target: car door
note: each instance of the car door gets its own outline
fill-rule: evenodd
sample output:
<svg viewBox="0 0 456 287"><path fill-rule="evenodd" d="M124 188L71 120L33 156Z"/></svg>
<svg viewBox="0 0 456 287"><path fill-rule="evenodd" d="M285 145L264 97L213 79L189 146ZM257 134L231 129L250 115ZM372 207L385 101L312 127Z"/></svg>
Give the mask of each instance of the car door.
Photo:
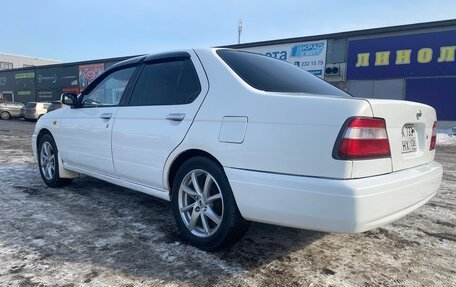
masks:
<svg viewBox="0 0 456 287"><path fill-rule="evenodd" d="M118 175L121 179L163 191L163 170L167 157L183 140L208 90L207 78L197 57L192 50L188 53L178 53L161 58L156 57L143 63L142 69L134 88L131 93L128 106L120 107L116 115L112 141L114 165Z"/></svg>
<svg viewBox="0 0 456 287"><path fill-rule="evenodd" d="M63 116L56 130L59 150L64 163L93 172L105 175L116 176L112 160L111 142L112 124L121 99L136 68L137 67L128 67L109 72L101 78L96 80L99 83L88 87L88 91L81 94L76 108L65 109Z"/></svg>

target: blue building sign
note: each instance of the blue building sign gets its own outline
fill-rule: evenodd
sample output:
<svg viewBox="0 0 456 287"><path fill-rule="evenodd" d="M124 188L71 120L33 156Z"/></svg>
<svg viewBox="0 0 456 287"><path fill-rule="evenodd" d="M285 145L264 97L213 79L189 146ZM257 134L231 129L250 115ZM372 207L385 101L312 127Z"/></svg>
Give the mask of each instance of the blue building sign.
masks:
<svg viewBox="0 0 456 287"><path fill-rule="evenodd" d="M347 67L347 79L352 80L357 79L361 80L374 79L410 78L436 76L456 76L456 63L455 59L456 41L456 31L448 31L418 34L349 41L349 47Z"/></svg>
<svg viewBox="0 0 456 287"><path fill-rule="evenodd" d="M407 88L406 91L406 100L424 103L432 106L436 109L438 121L452 121L456 120L456 77L444 77L442 78L428 78L408 79L406 83Z"/></svg>

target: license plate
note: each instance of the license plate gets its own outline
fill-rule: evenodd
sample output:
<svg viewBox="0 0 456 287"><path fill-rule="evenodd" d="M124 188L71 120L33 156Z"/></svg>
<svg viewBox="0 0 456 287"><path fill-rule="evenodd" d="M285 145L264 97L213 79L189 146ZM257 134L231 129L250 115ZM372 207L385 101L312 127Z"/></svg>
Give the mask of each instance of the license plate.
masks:
<svg viewBox="0 0 456 287"><path fill-rule="evenodd" d="M417 139L417 136L416 131L413 125L405 125L402 129L402 153L406 153L415 152L417 149L416 143Z"/></svg>

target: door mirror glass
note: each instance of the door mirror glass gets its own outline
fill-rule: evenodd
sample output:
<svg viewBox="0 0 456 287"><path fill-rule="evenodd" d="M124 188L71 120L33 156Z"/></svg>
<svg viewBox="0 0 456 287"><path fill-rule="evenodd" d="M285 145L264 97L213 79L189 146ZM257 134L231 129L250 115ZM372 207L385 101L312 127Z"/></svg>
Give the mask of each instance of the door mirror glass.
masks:
<svg viewBox="0 0 456 287"><path fill-rule="evenodd" d="M74 93L68 93L66 92L61 94L61 102L66 105L73 106L76 104L77 95Z"/></svg>

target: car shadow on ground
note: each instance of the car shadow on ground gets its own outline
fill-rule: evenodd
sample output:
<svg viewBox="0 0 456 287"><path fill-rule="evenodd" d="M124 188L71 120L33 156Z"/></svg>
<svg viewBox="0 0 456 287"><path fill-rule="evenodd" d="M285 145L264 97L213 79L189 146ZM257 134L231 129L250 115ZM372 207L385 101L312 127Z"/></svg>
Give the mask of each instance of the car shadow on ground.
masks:
<svg viewBox="0 0 456 287"><path fill-rule="evenodd" d="M289 254L301 249L322 237L325 233L301 230L256 223L252 223L248 232L240 241L229 248L221 251L210 253L197 249L183 241L175 225L169 202L123 188L92 178L83 176L67 188L53 189L45 187L41 182L36 168L32 166L23 172L31 177L23 183L15 181L10 191L20 194L14 207L14 215L0 211L0 216L5 219L2 227L11 231L0 235L1 242L21 252L37 254L38 261L53 262L57 264L89 264L94 267L90 274L99 274L107 270L124 273L129 276L161 280L169 282L214 284L276 260L290 261Z"/></svg>

